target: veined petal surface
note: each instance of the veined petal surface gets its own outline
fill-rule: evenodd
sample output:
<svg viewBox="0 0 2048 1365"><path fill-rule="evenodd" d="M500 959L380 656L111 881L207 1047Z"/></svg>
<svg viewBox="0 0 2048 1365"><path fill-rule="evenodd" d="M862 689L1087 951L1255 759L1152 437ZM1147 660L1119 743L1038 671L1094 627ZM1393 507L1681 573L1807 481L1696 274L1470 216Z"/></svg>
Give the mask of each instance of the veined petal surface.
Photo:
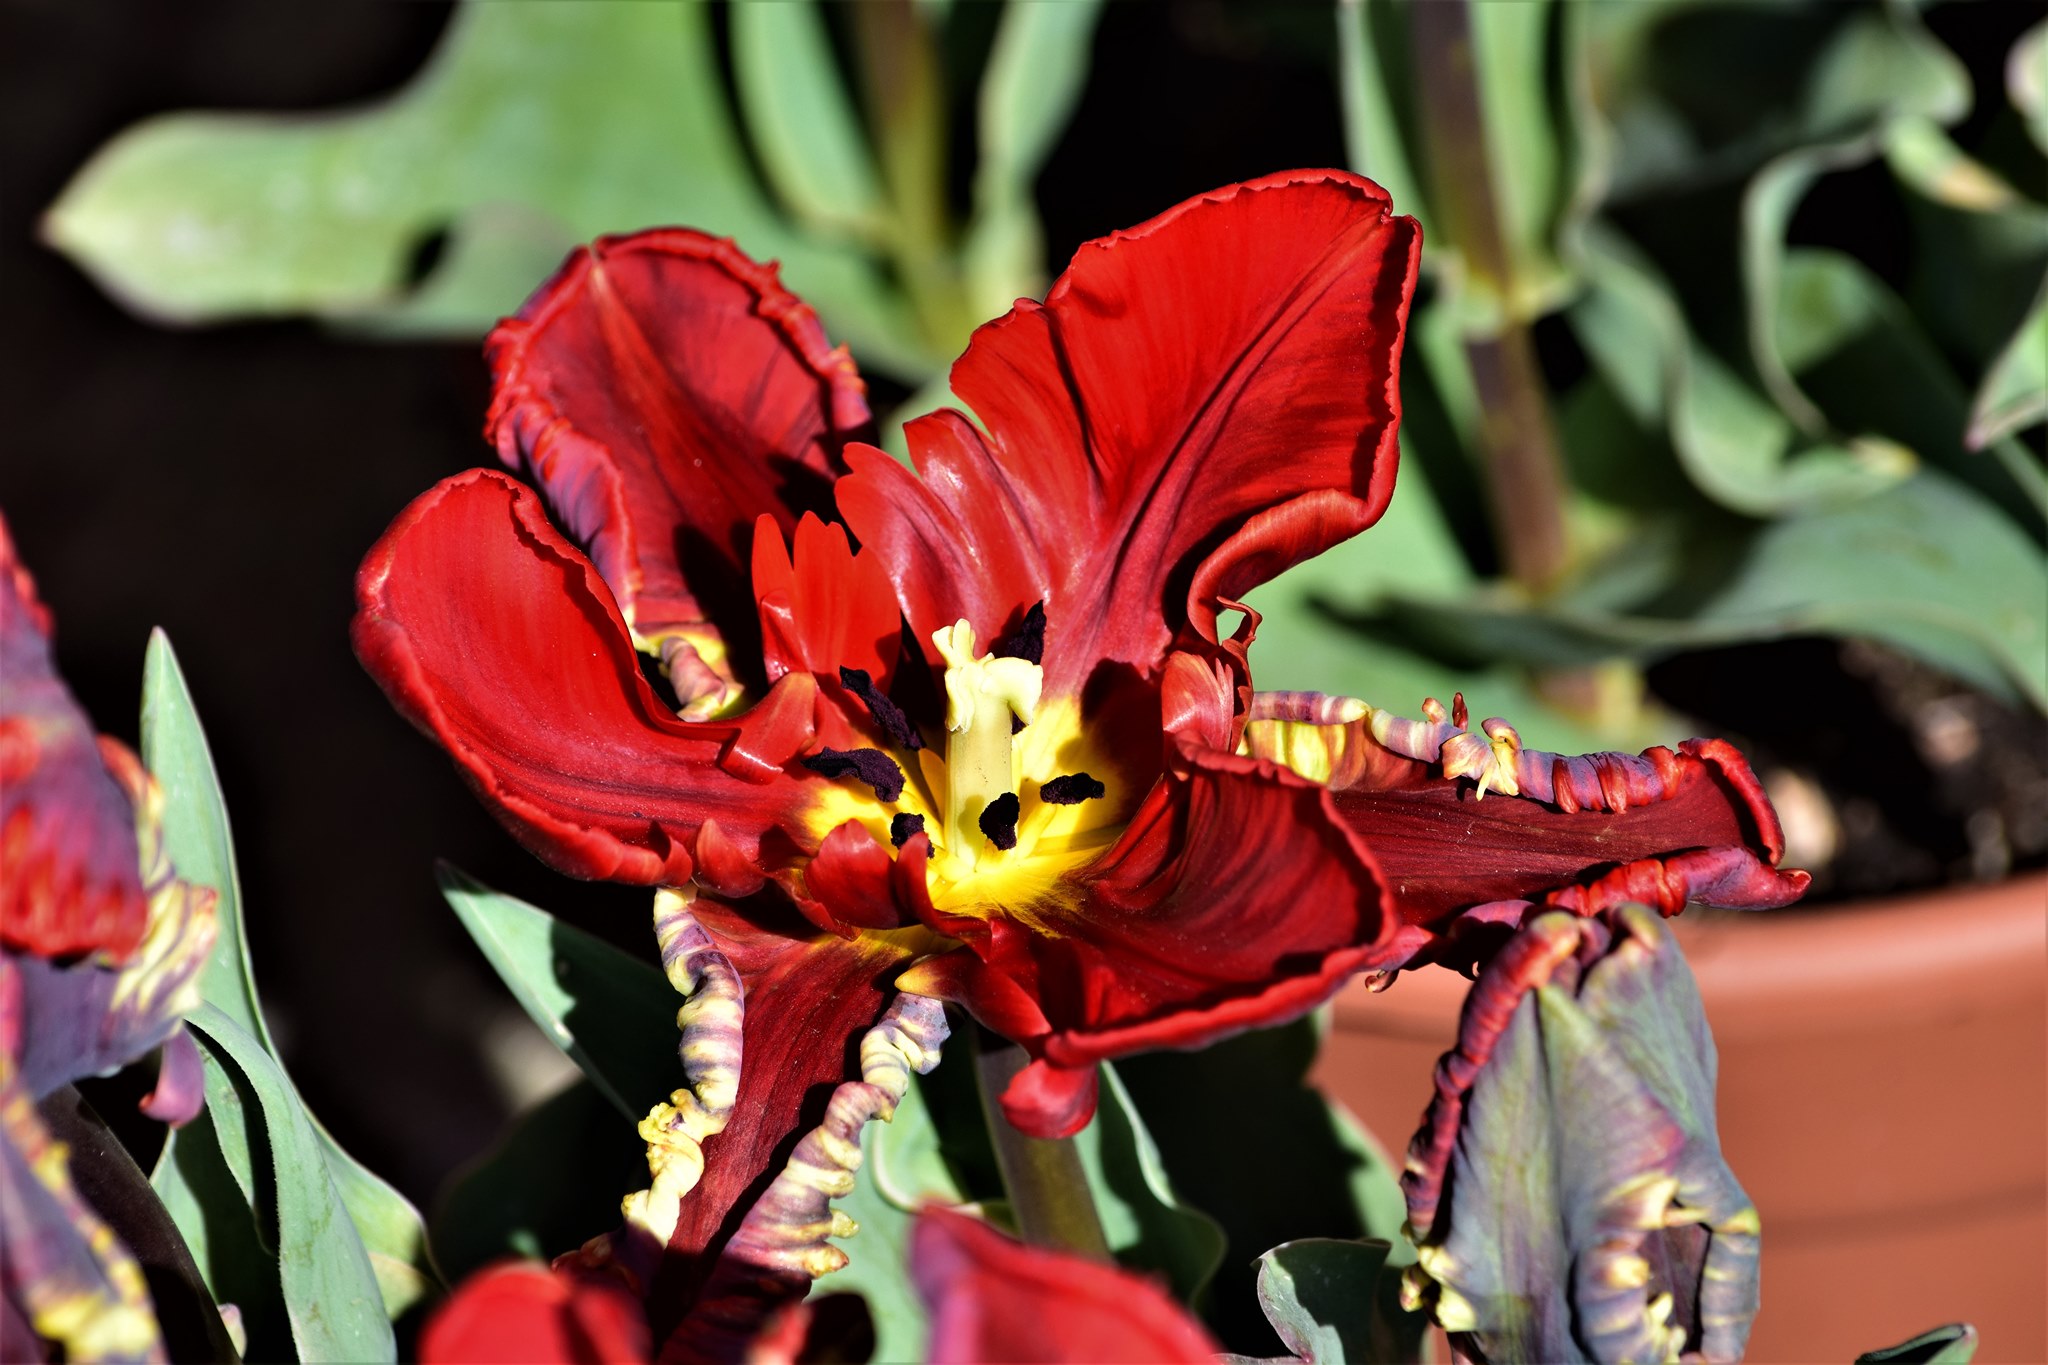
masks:
<svg viewBox="0 0 2048 1365"><path fill-rule="evenodd" d="M1004 1100L1011 1122L1039 1136L1061 1136L1083 1126L1093 1109L1092 1068L1100 1060L1159 1047L1194 1047L1251 1027L1285 1022L1316 1006L1381 951L1396 927L1386 887L1361 841L1337 819L1327 791L1267 763L1184 745L1177 765L1151 792L1114 848L1047 901L1030 907L1032 928L1011 916L991 917L982 936L962 928L971 946L918 965L900 979L904 989L960 1001L992 1027L1029 1046L1035 1057Z"/></svg>
<svg viewBox="0 0 2048 1365"><path fill-rule="evenodd" d="M1031 604L1045 603L1047 694L1076 693L1103 661L1152 673L1184 627L1213 640L1215 605L1372 524L1391 495L1396 459L1399 351L1419 253L1419 232L1372 183L1340 171L1299 171L1235 185L1192 199L1139 226L1086 244L1040 305L1026 301L979 331L951 373L951 387L985 427L985 436L957 413L939 412L907 428L918 478L871 449L853 449L837 500L855 534L888 563L905 613L921 639L963 617L984 640L1005 634Z"/></svg>
<svg viewBox="0 0 2048 1365"><path fill-rule="evenodd" d="M21 1083L36 1100L70 1081L110 1073L173 1038L184 1014L200 1004L199 979L217 935L216 891L177 879L163 841L163 793L132 753L109 743L105 754L133 806L132 829L141 857L140 873L147 904L144 938L118 966L98 956L59 961L28 955L5 954L12 979L0 995L0 1033L19 1068ZM179 1071L191 1060L183 1048L166 1052L164 1085L144 1106L179 1123L197 1113L198 1095Z"/></svg>
<svg viewBox="0 0 2048 1365"><path fill-rule="evenodd" d="M752 600L746 589L748 560L756 519L767 515L787 535L805 510L828 512L845 440L872 433L864 385L845 349L831 347L812 309L781 287L774 267L751 261L730 242L685 229L660 229L600 240L578 251L486 344L497 387L486 431L504 460L540 485L559 523L593 560L643 649L680 636L712 665L754 674Z"/></svg>
<svg viewBox="0 0 2048 1365"><path fill-rule="evenodd" d="M1777 817L1742 755L1722 740L1687 740L1676 749L1570 757L1522 748L1513 729L1495 718L1475 727L1431 701L1422 721L1404 720L1355 700L1300 694L1257 694L1242 739L1242 751L1272 759L1328 786L1338 814L1369 851L1387 880L1401 925L1376 968L1390 970L1432 960L1461 965L1481 960L1535 908L1554 905L1588 915L1634 901L1674 916L1691 900L1728 908L1771 909L1795 901L1809 882L1805 872L1778 870L1784 844Z"/></svg>
<svg viewBox="0 0 2048 1365"><path fill-rule="evenodd" d="M66 1359L114 1362L155 1362L167 1358L148 1288L136 1260L75 1189L66 1146L51 1135L10 1057L0 1049L0 1236L6 1251L0 1258L0 1359L38 1362L49 1356L45 1342L57 1343ZM0 960L0 994L11 992L13 963Z"/></svg>
<svg viewBox="0 0 2048 1365"><path fill-rule="evenodd" d="M1730 1361L1740 1359L1758 1306L1759 1216L1720 1153L1714 1118L1716 1056L1694 982L1669 931L1652 910L1629 905L1594 921L1554 912L1535 918L1494 956L1475 982L1462 1015L1457 1047L1437 1065L1435 1095L1409 1151L1402 1181L1420 1260L1407 1273L1406 1300L1429 1307L1465 1357L1478 1361Z"/></svg>
<svg viewBox="0 0 2048 1365"><path fill-rule="evenodd" d="M725 841L757 862L763 837L794 828L811 785L781 769L811 738L811 703L781 706L773 693L741 720L713 724L680 721L663 706L644 677L613 597L589 561L550 524L533 490L495 471L474 470L443 481L407 508L368 555L359 573L353 634L357 655L402 713L447 749L487 807L540 858L570 875L645 884L682 884L692 874L691 841L714 818Z"/></svg>

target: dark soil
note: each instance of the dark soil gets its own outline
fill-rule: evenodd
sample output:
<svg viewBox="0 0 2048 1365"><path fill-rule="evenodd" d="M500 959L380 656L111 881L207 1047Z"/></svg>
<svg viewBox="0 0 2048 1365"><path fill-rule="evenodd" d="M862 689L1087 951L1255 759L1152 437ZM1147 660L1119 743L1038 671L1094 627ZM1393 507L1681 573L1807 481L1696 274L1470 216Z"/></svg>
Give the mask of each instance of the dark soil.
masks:
<svg viewBox="0 0 2048 1365"><path fill-rule="evenodd" d="M2048 717L2007 705L1893 650L1867 642L1801 638L1677 656L1649 670L1649 685L1660 698L1741 746L1768 787L1787 831L1787 863L1814 873L1814 886L1803 904L1897 894L1949 883L1999 880L2018 870L2048 865Z"/></svg>

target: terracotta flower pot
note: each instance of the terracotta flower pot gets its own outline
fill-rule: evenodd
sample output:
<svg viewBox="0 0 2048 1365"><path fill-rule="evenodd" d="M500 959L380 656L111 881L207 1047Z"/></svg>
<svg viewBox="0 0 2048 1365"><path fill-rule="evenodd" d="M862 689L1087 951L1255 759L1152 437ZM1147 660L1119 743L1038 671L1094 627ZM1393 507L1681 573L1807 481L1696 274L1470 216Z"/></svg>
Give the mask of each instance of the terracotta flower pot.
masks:
<svg viewBox="0 0 2048 1365"><path fill-rule="evenodd" d="M1693 911L1674 922L1696 974L1720 1050L1719 1119L1726 1156L1764 1217L1763 1305L1748 1356L1754 1362L1843 1360L1947 1321L1973 1321L1982 1333L1978 1362L2048 1360L2048 900L2048 876L1881 902L1742 916ZM1465 983L1450 972L1420 971L1379 996L1354 985L1336 999L1334 1026L1314 1077L1394 1150L1415 1128L1436 1059L1452 1043Z"/></svg>

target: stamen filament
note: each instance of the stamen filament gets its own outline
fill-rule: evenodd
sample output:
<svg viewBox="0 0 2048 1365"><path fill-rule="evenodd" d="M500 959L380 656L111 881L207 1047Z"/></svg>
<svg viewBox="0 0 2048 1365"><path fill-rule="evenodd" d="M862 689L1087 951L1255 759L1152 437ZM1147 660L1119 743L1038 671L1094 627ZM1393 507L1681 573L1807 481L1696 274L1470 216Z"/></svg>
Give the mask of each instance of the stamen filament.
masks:
<svg viewBox="0 0 2048 1365"><path fill-rule="evenodd" d="M947 697L946 798L942 835L946 848L957 855L977 856L985 838L978 824L984 811L999 797L1016 795L1012 717L1028 724L1037 708L1043 673L1037 664L1017 657L976 656L972 625L963 620L934 634L933 640L946 664L945 687Z"/></svg>

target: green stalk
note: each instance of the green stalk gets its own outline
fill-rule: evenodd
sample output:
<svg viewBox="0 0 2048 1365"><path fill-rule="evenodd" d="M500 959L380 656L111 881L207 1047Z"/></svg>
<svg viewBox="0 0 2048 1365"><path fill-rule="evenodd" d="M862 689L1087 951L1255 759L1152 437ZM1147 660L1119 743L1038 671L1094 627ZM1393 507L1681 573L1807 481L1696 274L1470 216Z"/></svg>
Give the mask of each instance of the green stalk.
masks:
<svg viewBox="0 0 2048 1365"><path fill-rule="evenodd" d="M932 348L945 355L960 347L976 319L965 318L962 291L952 264L952 227L946 193L947 125L944 88L935 34L913 0L863 0L848 7L868 117L893 220L886 242L897 274Z"/></svg>
<svg viewBox="0 0 2048 1365"><path fill-rule="evenodd" d="M1493 520L1508 574L1534 595L1554 586L1568 565L1569 547L1564 516L1564 484L1554 425L1527 321L1519 315L1514 269L1501 223L1485 131L1468 0L1432 0L1407 10L1431 179L1431 207L1445 237L1461 251L1469 285L1493 296L1496 318L1491 332L1469 332L1463 344L1483 416L1482 443Z"/></svg>
<svg viewBox="0 0 2048 1365"><path fill-rule="evenodd" d="M1024 1135L1005 1118L997 1101L1012 1079L1030 1062L1024 1049L970 1025L984 1114L995 1155L1022 1238L1030 1244L1069 1251L1105 1260L1111 1256L1074 1139L1040 1139Z"/></svg>

